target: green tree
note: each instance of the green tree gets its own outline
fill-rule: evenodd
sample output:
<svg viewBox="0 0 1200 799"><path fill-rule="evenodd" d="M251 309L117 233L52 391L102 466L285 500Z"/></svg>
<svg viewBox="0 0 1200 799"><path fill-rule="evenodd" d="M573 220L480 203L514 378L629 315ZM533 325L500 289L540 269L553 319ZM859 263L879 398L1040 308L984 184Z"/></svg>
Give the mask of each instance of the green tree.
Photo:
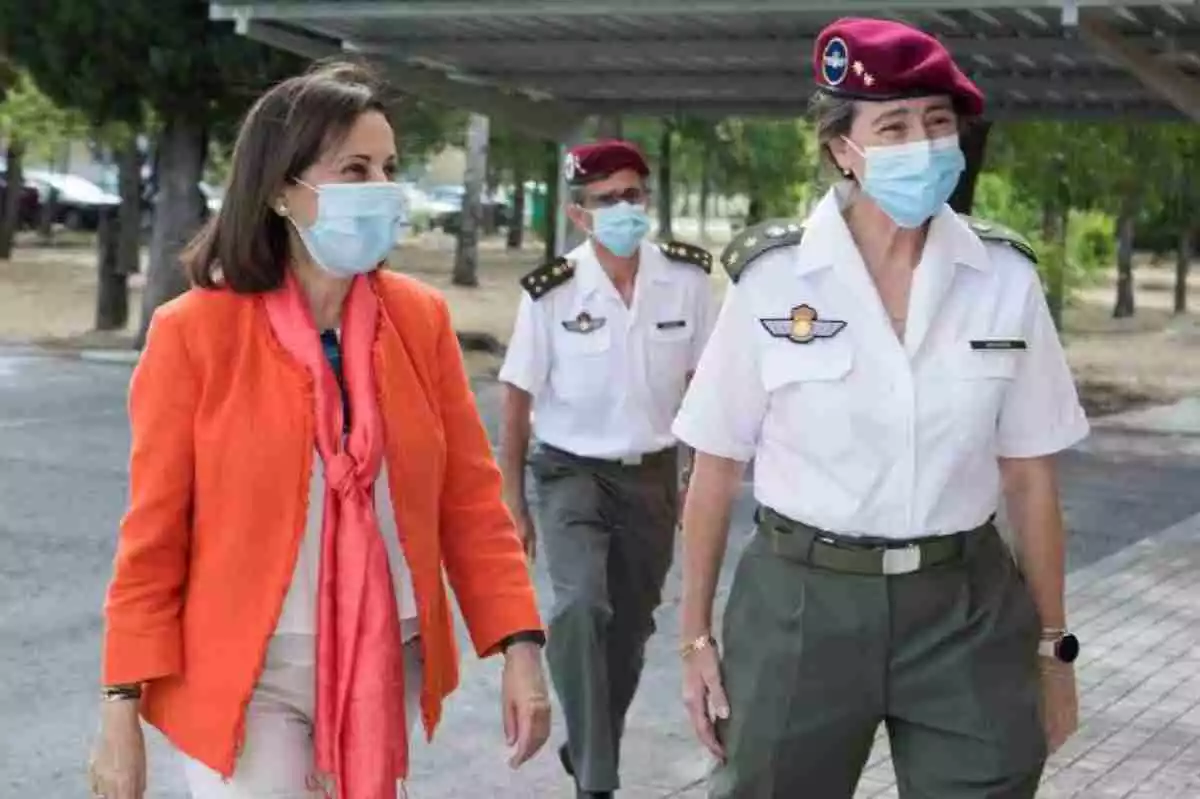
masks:
<svg viewBox="0 0 1200 799"><path fill-rule="evenodd" d="M532 138L501 124L493 124L491 144L489 150L489 168L499 180L512 186L511 218L507 232L507 248L520 249L523 245L524 221L527 200L526 183L541 180L546 158L546 143Z"/></svg>
<svg viewBox="0 0 1200 799"><path fill-rule="evenodd" d="M400 96L389 105L389 115L396 132L398 153L403 167L408 168L421 164L430 156L447 146L464 146L468 116L466 112L436 104L414 96Z"/></svg>
<svg viewBox="0 0 1200 799"><path fill-rule="evenodd" d="M15 232L18 226L19 202L24 183L23 162L27 157L50 157L61 143L86 131L86 126L80 115L57 105L40 90L28 73L14 69L7 77L8 87L0 107L0 139L6 142L6 190L0 218L0 259L10 259Z"/></svg>
<svg viewBox="0 0 1200 799"><path fill-rule="evenodd" d="M210 136L230 130L259 92L280 77L303 68L300 59L237 35L231 25L209 21L207 4L198 0L39 0L35 14L26 0L0 0L0 30L5 30L9 52L31 72L43 90L62 104L78 108L96 125L119 121L142 130L149 109L158 121L154 171L157 197L139 347L154 308L187 288L176 258L199 224L205 203L199 189Z"/></svg>
<svg viewBox="0 0 1200 799"><path fill-rule="evenodd" d="M1040 121L997 125L990 134L988 160L990 168L1010 183L1015 193L1015 206L1025 208L1024 218L1012 226L1033 240L1039 251L1039 266L1052 316L1060 328L1067 299L1079 282L1082 265L1071 258L1069 245L1071 210L1074 199L1093 197L1100 188L1095 172L1103 167L1103 150L1098 131L1088 126L1069 123ZM985 202L980 204L980 215L995 215ZM1040 221L1036 226L1029 224L1031 214ZM1008 220L997 216L997 221L1011 224Z"/></svg>
<svg viewBox="0 0 1200 799"><path fill-rule="evenodd" d="M808 126L800 120L765 120L727 119L717 126L714 177L715 184L725 195L740 194L750 198L746 224L753 224L767 217L795 215L805 195L806 185L813 174L817 152Z"/></svg>

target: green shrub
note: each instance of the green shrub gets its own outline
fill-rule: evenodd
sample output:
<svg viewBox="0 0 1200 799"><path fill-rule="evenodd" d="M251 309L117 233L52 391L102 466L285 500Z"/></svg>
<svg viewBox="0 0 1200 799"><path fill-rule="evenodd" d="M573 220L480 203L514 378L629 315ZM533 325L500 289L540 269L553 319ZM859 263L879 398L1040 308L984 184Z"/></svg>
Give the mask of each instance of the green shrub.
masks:
<svg viewBox="0 0 1200 799"><path fill-rule="evenodd" d="M1046 286L1053 285L1052 277L1060 269L1064 269L1064 286L1068 305L1079 290L1097 283L1115 260L1115 229L1113 217L1102 212L1072 210L1069 215L1065 253L1059 246L1043 238L1041 210L1036 201L1020 195L1003 175L986 172L980 175L976 188L973 215L1007 226L1026 237L1039 254L1039 271Z"/></svg>

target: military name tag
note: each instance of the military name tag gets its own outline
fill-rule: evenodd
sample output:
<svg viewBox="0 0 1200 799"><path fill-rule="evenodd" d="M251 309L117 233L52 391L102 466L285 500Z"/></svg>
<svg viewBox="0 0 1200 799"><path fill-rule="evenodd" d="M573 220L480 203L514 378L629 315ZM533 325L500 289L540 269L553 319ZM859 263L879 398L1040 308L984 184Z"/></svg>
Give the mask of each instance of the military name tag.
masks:
<svg viewBox="0 0 1200 799"><path fill-rule="evenodd" d="M599 329L605 325L606 321L606 317L593 317L585 311L581 311L575 319L561 322L563 326L568 332L587 334Z"/></svg>
<svg viewBox="0 0 1200 799"><path fill-rule="evenodd" d="M771 336L778 338L785 338L794 343L805 344L819 338L831 338L847 326L845 321L819 319L816 310L807 305L800 305L792 308L789 318L760 318L760 323Z"/></svg>
<svg viewBox="0 0 1200 799"><path fill-rule="evenodd" d="M980 339L970 341L970 346L972 350L1027 350L1026 340L1021 339Z"/></svg>
<svg viewBox="0 0 1200 799"><path fill-rule="evenodd" d="M676 329L686 327L686 320L672 320L670 321L664 321L656 323L656 329L663 330Z"/></svg>

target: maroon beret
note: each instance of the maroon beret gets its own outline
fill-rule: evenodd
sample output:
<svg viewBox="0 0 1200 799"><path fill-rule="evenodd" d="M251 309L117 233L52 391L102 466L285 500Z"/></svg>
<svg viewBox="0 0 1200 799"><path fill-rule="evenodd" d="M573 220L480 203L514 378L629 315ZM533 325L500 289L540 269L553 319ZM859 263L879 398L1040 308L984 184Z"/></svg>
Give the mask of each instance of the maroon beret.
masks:
<svg viewBox="0 0 1200 799"><path fill-rule="evenodd" d="M577 146L568 150L564 167L564 174L569 185L579 186L604 179L622 170L631 169L643 177L649 176L649 168L639 149L632 143L621 140L603 140Z"/></svg>
<svg viewBox="0 0 1200 799"><path fill-rule="evenodd" d="M816 83L821 90L834 95L865 100L879 101L931 95L949 95L961 113L973 116L981 115L983 108L983 95L974 83L960 70L943 44L931 35L902 23L889 20L858 18L842 18L827 26L819 35L815 43L813 62Z"/></svg>

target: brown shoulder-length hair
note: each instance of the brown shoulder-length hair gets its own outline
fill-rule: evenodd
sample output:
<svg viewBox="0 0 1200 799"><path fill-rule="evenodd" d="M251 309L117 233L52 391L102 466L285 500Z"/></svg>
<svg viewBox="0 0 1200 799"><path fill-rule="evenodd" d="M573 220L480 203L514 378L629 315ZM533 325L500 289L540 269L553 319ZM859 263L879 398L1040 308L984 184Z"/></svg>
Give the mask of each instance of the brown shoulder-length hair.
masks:
<svg viewBox="0 0 1200 799"><path fill-rule="evenodd" d="M219 212L205 224L184 250L180 260L192 284L206 289L226 288L237 293L258 293L272 290L283 284L288 256L288 221L273 210L281 190L318 160L323 152L343 139L361 115L369 111L387 112L381 86L364 66L342 61L316 64L312 70L275 85L254 103L243 121L234 147L228 184Z"/></svg>

